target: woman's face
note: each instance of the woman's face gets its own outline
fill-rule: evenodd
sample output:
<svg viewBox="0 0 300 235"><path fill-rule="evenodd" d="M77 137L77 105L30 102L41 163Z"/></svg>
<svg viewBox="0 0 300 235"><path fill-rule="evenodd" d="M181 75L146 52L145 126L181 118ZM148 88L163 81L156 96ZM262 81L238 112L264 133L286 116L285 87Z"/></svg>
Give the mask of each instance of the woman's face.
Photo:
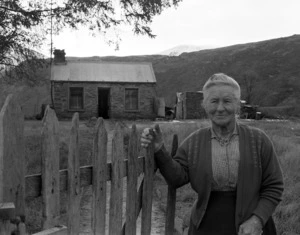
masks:
<svg viewBox="0 0 300 235"><path fill-rule="evenodd" d="M204 105L208 117L212 122L212 124L221 127L229 127L230 125L235 123L235 115L239 108L239 101L234 93L235 91L234 87L223 85L216 85L208 88L207 92L207 96Z"/></svg>

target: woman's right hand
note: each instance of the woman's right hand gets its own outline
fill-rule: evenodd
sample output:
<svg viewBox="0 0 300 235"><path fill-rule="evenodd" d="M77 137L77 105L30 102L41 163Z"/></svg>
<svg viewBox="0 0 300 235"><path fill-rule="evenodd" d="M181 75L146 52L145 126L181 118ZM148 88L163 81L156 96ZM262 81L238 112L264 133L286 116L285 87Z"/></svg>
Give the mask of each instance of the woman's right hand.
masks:
<svg viewBox="0 0 300 235"><path fill-rule="evenodd" d="M158 124L156 124L154 128L145 128L142 133L141 136L141 146L145 148L147 148L152 142L154 146L154 152L156 152L159 150L160 150L164 143L163 141L162 132Z"/></svg>

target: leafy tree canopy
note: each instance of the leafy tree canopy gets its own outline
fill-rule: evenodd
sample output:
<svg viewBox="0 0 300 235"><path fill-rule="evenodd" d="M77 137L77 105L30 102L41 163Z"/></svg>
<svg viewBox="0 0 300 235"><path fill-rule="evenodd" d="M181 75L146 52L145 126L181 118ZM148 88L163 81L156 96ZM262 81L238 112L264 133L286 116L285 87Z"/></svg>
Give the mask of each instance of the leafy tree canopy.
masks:
<svg viewBox="0 0 300 235"><path fill-rule="evenodd" d="M58 33L64 28L69 27L73 29L77 29L83 26L94 32L105 34L110 30L114 30L123 25L129 25L135 34L140 35L147 35L150 37L155 37L149 25L152 21L154 16L159 14L165 9L174 6L176 7L181 0L0 0L0 68L18 65L21 61L36 58L40 55L33 51L43 44L49 32Z"/></svg>

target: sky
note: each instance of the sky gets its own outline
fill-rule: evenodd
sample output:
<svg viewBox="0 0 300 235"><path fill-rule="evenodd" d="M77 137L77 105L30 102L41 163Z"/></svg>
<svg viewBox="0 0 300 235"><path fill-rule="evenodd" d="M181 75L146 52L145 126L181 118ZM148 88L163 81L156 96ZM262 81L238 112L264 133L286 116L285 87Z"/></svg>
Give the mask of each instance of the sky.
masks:
<svg viewBox="0 0 300 235"><path fill-rule="evenodd" d="M78 31L74 31L66 30L53 38L54 48L65 50L67 56L76 56L80 57L91 56L106 56L111 55L115 56L144 55L157 54L168 49L181 45L191 45L200 46L206 48L220 47L244 43L253 42L300 34L300 0L183 0L176 9L174 7L166 10L160 15L155 17L150 26L157 38L153 39L146 36L137 36L128 28L122 28L119 33L121 40L118 51L114 46L109 46L101 35L93 37L90 32L83 28ZM49 55L49 46L43 48L42 52Z"/></svg>

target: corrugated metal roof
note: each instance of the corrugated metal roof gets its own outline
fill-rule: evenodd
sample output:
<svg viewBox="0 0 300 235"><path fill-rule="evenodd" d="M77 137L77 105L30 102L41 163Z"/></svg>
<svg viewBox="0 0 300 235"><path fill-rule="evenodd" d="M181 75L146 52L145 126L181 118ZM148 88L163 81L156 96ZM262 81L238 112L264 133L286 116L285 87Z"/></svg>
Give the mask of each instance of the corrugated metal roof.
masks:
<svg viewBox="0 0 300 235"><path fill-rule="evenodd" d="M51 81L73 81L96 82L123 82L146 83L156 83L156 80L151 63L134 63L112 62L83 61L69 61L65 64L57 65L53 65L52 70Z"/></svg>

